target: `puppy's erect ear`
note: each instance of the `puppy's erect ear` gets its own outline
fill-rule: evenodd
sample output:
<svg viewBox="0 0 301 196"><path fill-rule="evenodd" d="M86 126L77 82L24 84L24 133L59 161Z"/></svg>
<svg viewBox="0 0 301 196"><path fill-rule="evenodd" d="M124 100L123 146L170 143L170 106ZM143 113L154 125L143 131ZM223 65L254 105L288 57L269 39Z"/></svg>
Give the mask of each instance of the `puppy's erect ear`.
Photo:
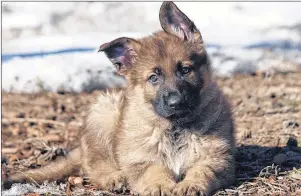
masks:
<svg viewBox="0 0 301 196"><path fill-rule="evenodd" d="M199 31L191 20L172 2L168 1L167 2L163 2L163 3L160 9L159 17L161 25L165 32L173 34L179 37L184 40L186 40L190 42L203 43L201 35Z"/></svg>
<svg viewBox="0 0 301 196"><path fill-rule="evenodd" d="M103 51L104 51L106 55L110 60L116 67L118 72L123 75L125 75L127 70L131 68L135 61L137 54L135 50L134 49L134 44L139 44L139 42L133 39L124 37L122 37L101 45L98 52Z"/></svg>

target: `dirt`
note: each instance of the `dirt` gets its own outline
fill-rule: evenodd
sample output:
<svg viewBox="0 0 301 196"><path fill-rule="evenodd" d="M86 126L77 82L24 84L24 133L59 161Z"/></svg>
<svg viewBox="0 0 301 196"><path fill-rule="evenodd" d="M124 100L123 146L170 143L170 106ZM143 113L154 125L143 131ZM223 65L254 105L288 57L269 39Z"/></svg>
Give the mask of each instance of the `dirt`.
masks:
<svg viewBox="0 0 301 196"><path fill-rule="evenodd" d="M218 78L217 82L233 105L233 113L235 118L237 145L237 183L226 189L217 191L214 195L301 195L301 73L278 74L269 76L258 73L254 75L240 75L230 78ZM43 92L38 94L15 94L2 92L2 178L5 179L7 175L14 172L42 166L66 154L68 150L75 146L77 141L78 131L83 128L83 119L86 114L88 105L93 102L100 92L95 90L92 94L87 93L75 94L62 92L58 93ZM94 187L88 183L86 179L78 179L71 175L69 181L65 179L64 183L68 182L64 189L66 195L76 194L76 190L81 189L82 193L93 195ZM115 195L112 193L100 192L104 195ZM36 192L26 195L41 195ZM75 184L71 179L77 179ZM123 194L129 194L126 190Z"/></svg>

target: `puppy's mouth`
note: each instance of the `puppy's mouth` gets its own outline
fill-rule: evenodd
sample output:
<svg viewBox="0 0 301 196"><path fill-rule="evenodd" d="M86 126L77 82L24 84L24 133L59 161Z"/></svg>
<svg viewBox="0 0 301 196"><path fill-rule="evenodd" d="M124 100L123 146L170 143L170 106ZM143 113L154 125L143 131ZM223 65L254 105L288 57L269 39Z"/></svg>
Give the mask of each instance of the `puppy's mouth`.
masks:
<svg viewBox="0 0 301 196"><path fill-rule="evenodd" d="M182 118L190 114L192 110L191 109L187 107L183 107L176 109L169 108L164 105L155 105L154 107L157 114L162 117L169 119L173 119Z"/></svg>
<svg viewBox="0 0 301 196"><path fill-rule="evenodd" d="M176 110L173 111L171 115L166 118L179 118L184 117L190 114L191 112L192 111L187 108L184 109Z"/></svg>

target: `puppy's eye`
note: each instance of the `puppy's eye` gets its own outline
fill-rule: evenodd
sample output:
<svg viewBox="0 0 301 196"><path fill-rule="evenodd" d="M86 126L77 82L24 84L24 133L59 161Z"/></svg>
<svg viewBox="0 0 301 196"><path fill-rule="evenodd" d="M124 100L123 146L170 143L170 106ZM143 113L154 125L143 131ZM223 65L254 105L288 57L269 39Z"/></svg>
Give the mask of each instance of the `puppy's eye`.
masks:
<svg viewBox="0 0 301 196"><path fill-rule="evenodd" d="M155 83L158 81L158 76L156 74L152 74L149 78L148 80L152 83L154 84Z"/></svg>
<svg viewBox="0 0 301 196"><path fill-rule="evenodd" d="M184 75L186 75L190 73L191 72L191 68L189 67L182 67L181 69L181 73Z"/></svg>

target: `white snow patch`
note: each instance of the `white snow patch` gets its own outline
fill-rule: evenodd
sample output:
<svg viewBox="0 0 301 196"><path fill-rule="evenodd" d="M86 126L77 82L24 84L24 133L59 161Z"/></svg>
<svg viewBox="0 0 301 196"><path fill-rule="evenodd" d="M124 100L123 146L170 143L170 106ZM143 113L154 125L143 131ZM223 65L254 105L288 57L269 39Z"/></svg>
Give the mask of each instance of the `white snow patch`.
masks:
<svg viewBox="0 0 301 196"><path fill-rule="evenodd" d="M68 91L74 91L78 92L96 87L97 85L110 87L121 86L124 80L122 78L115 76L115 70L113 66L103 53L99 53L95 52L77 53L57 55L53 55L37 58L16 58L10 61L3 63L3 80L2 87L4 90L16 92L37 92L41 90L46 90L55 91L62 88Z"/></svg>

